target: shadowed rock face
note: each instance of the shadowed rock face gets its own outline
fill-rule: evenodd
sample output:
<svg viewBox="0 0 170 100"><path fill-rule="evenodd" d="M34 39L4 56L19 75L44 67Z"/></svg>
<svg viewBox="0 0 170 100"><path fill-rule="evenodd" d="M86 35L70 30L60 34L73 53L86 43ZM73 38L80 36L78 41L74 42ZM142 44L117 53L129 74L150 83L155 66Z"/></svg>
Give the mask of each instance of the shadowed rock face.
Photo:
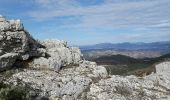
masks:
<svg viewBox="0 0 170 100"><path fill-rule="evenodd" d="M15 60L26 60L30 58L31 57L39 56L43 56L43 52L39 49L42 49L40 44L34 39L31 37L29 33L25 30L23 25L20 20L8 20L4 17L0 16L0 70L2 70L8 67L11 67L15 62ZM15 57L14 55L15 53ZM9 60L10 59L12 60Z"/></svg>

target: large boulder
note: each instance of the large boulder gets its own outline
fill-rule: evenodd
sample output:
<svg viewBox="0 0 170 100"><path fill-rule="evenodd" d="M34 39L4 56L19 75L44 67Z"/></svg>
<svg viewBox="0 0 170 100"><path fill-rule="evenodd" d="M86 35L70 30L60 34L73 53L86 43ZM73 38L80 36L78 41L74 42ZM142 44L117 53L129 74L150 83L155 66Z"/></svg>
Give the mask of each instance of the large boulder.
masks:
<svg viewBox="0 0 170 100"><path fill-rule="evenodd" d="M0 16L0 59L1 57L0 62L1 64L0 69L2 70L8 67L11 67L15 62L15 60L26 60L32 57L38 56L43 56L44 54L42 46L34 39L31 36L24 28L23 25L20 20L8 20L4 17ZM16 56L14 57L13 55L15 52ZM7 56L8 53L8 58Z"/></svg>
<svg viewBox="0 0 170 100"><path fill-rule="evenodd" d="M52 69L56 71L58 71L63 67L74 65L79 65L79 63L80 63L82 59L82 55L79 48L73 47L67 47L67 43L65 41L55 40L47 40L40 43L46 47L46 52L48 56L48 57L44 58L46 57L35 58L31 64L30 63L30 67L37 68L41 68Z"/></svg>

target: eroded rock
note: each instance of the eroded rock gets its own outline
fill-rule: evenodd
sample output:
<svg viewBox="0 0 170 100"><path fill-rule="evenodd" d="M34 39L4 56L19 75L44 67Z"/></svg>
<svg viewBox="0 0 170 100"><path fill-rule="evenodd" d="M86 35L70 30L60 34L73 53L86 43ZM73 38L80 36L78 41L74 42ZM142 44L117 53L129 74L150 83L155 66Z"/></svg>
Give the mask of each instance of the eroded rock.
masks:
<svg viewBox="0 0 170 100"><path fill-rule="evenodd" d="M20 61L24 61L28 64L28 68L24 68L20 71L16 71L19 72L14 74L8 79L6 79L4 83L19 86L17 85L29 86L35 92L34 96L37 95L41 99L40 97L45 97L56 100L170 100L170 62L166 62L156 65L156 72L144 77L128 76L108 75L107 71L103 66L99 66L94 62L87 61L82 58L82 54L78 48L68 47L66 42L58 40L48 40L41 42L39 42L32 38L28 32L24 30L22 23L18 20L7 21L4 17L0 16L0 70L2 70L12 66L18 59L20 64Z"/></svg>
<svg viewBox="0 0 170 100"><path fill-rule="evenodd" d="M169 71L170 67L170 62L166 62L156 65L156 73L154 73L148 76L142 78L134 76L125 76L127 77L112 75L111 78L105 79L101 79L98 83L94 83L90 86L90 90L87 95L87 98L90 100L113 100L117 99L122 100L169 100L170 98L170 75Z"/></svg>
<svg viewBox="0 0 170 100"><path fill-rule="evenodd" d="M82 59L82 55L79 48L71 47L67 47L67 43L63 41L55 40L45 40L47 41L43 41L42 44L43 45L46 47L46 52L48 56L48 57L44 58L46 57L36 58L34 59L32 65L31 63L30 67L37 68L47 68L52 69L56 71L59 71L64 65L64 67L72 65L79 65L79 64Z"/></svg>
<svg viewBox="0 0 170 100"><path fill-rule="evenodd" d="M0 17L0 58L4 60L1 60L0 62L3 63L9 63L7 64L3 64L3 66L0 66L1 70L5 69L7 67L11 67L16 59L21 60L26 60L32 57L36 57L43 56L43 53L45 53L40 51L42 50L38 50L42 47L41 46L36 40L32 38L30 34L25 30L24 29L22 22L19 20L7 20L5 17L1 16ZM6 55L10 53L10 54L14 54L14 53L18 56L12 57L14 56L8 56L8 58L6 58ZM10 62L7 62L8 61Z"/></svg>
<svg viewBox="0 0 170 100"><path fill-rule="evenodd" d="M62 69L57 73L55 71L51 70L27 70L27 69L23 72L21 72L12 76L8 81L8 83L17 84L18 78L21 82L25 83L29 83L31 87L40 91L43 91L38 95L56 98L63 100L76 100L74 99L81 100L113 100L117 99L122 100L139 100L137 99L146 100L168 100L170 96L170 74L168 71L170 68L169 66L170 62L165 62L157 65L157 72L147 76L143 77L139 77L131 75L132 76L122 76L116 75L108 76L105 68L101 66L97 66L95 62L94 62L85 61L81 62L79 66L74 66L66 67ZM162 71L161 70L162 68L166 69Z"/></svg>
<svg viewBox="0 0 170 100"><path fill-rule="evenodd" d="M98 65L97 67L95 63L92 64L92 62L85 61L81 63L80 62L80 66L70 66L68 69L67 67L61 70L57 73L55 71L51 70L29 70L25 69L25 71L15 74L8 80L8 83L16 85L20 83L20 82L24 84L30 84L31 87L42 92L39 93L40 96L45 96L49 97L58 98L62 100L68 100L69 97L69 100L74 100L78 98L81 98L82 94L83 93L87 91L95 78L97 79L102 78L104 78L99 74L101 74L100 72L102 72L103 77L107 76L107 74L107 72L102 71L99 71L99 73L98 73L93 70L97 69ZM17 79L21 81L18 83ZM104 75L103 74L103 72L106 74L106 75Z"/></svg>

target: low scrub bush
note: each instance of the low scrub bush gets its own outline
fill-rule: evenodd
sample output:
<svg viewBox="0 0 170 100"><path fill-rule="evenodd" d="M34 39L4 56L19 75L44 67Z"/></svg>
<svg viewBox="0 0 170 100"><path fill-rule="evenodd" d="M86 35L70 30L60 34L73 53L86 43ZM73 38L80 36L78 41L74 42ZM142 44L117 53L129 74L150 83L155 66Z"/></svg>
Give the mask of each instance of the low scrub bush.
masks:
<svg viewBox="0 0 170 100"><path fill-rule="evenodd" d="M27 87L17 86L13 86L7 85L2 82L0 82L0 100L32 100L30 94L29 93L29 89L25 88Z"/></svg>

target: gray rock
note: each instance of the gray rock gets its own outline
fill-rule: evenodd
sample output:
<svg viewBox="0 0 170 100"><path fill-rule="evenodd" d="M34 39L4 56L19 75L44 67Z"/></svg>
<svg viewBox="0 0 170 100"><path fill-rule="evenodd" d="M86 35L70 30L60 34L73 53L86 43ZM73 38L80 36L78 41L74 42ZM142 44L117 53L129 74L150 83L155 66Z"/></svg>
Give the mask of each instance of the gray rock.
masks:
<svg viewBox="0 0 170 100"><path fill-rule="evenodd" d="M41 42L46 48L46 52L49 57L45 58L46 57L42 58L43 57L39 58L35 58L33 61L32 65L30 65L30 67L37 68L44 68L44 67L55 70L56 71L58 71L62 68L60 67L66 66L64 67L71 65L76 65L76 64L78 65L82 59L82 55L79 48L71 47L72 48L68 47L67 48L67 43L63 41L57 40L48 40ZM43 61L45 62L42 62Z"/></svg>
<svg viewBox="0 0 170 100"><path fill-rule="evenodd" d="M9 21L4 18L5 17L0 16L0 71L12 66L18 60L26 60L25 63L30 57L33 60L29 60L29 67L36 69L25 69L17 73L13 74L10 78L5 81L6 84L17 85L29 85L34 91L35 89L40 98L44 96L56 100L134 100L170 100L170 62L164 62L156 65L156 72L144 77L128 76L124 76L112 75L108 76L108 74L106 70L103 66L99 66L94 62L87 61L82 59L82 55L79 49L72 47L68 47L66 42L58 40L50 40L39 42L32 38L28 32L24 30L22 23L18 20L14 21L15 20Z"/></svg>
<svg viewBox="0 0 170 100"><path fill-rule="evenodd" d="M17 53L17 57L13 60L11 59L12 61L19 60L28 60L29 58L33 58L33 61L31 65L30 63L30 67L41 68L45 68L43 67L56 70L54 71L59 71L59 68L60 70L62 66L66 66L72 64L79 64L79 63L82 59L82 55L79 49L71 47L72 48L67 47L67 42L58 40L47 40L40 43L31 37L29 33L25 30L24 29L23 25L20 20L7 20L5 17L1 16L0 17L0 56L1 56L7 53ZM13 64L14 63L9 64L12 66ZM43 63L41 62L44 61Z"/></svg>
<svg viewBox="0 0 170 100"><path fill-rule="evenodd" d="M50 39L52 40L46 40L41 42L42 46L43 45L48 49L59 47L67 47L67 42L62 40Z"/></svg>
<svg viewBox="0 0 170 100"><path fill-rule="evenodd" d="M41 96L46 96L52 98L59 98L59 100L74 100L78 98L81 98L82 93L83 93L88 90L93 79L96 78L96 79L101 78L99 74L99 73L92 71L96 69L96 64L92 62L84 61L84 64L83 61L80 65L82 66L71 66L68 68L64 68L57 73L55 71L51 70L31 70L25 69L25 71L15 74L8 80L8 84L9 83L16 85L19 84L17 80L19 79L21 83L26 84L30 84L30 85L33 89L41 91L39 94ZM42 57L42 62L44 61ZM105 76L108 74L104 75ZM106 71L105 73L107 73ZM93 65L90 65L91 64Z"/></svg>
<svg viewBox="0 0 170 100"><path fill-rule="evenodd" d="M23 25L19 19L17 20L7 20L5 17L1 16L0 17L0 31L9 31L7 30L15 31L24 30L24 29Z"/></svg>
<svg viewBox="0 0 170 100"><path fill-rule="evenodd" d="M142 78L134 76L125 76L127 77L112 75L111 78L105 79L101 79L98 83L94 83L90 86L90 90L87 94L87 98L91 100L113 100L117 99L122 100L169 100L170 98L170 75L169 71L170 67L170 62L166 62L156 65L156 70L157 72L150 75Z"/></svg>
<svg viewBox="0 0 170 100"><path fill-rule="evenodd" d="M9 53L5 54L1 56L0 57L0 71L1 71L7 68L7 67L11 67L15 62L15 61L17 58L18 54L16 53Z"/></svg>
<svg viewBox="0 0 170 100"><path fill-rule="evenodd" d="M35 57L44 56L44 51L43 53L41 49L40 51L41 46L36 40L32 38L30 34L25 30L24 29L23 25L20 20L8 20L5 18L1 16L0 17L0 57L4 59L2 60L8 61L10 62L6 62L7 64L3 64L3 68L5 68L5 65L8 67L12 66L13 64L12 62L16 60L16 59L21 60L26 60L32 57ZM9 53L14 53L18 55L14 57L12 56L8 56L8 59L5 60L4 54L5 55ZM2 62L0 62L0 63L4 63Z"/></svg>
<svg viewBox="0 0 170 100"><path fill-rule="evenodd" d="M170 73L170 63L169 62L165 62L163 63L157 64L156 67L156 73Z"/></svg>

